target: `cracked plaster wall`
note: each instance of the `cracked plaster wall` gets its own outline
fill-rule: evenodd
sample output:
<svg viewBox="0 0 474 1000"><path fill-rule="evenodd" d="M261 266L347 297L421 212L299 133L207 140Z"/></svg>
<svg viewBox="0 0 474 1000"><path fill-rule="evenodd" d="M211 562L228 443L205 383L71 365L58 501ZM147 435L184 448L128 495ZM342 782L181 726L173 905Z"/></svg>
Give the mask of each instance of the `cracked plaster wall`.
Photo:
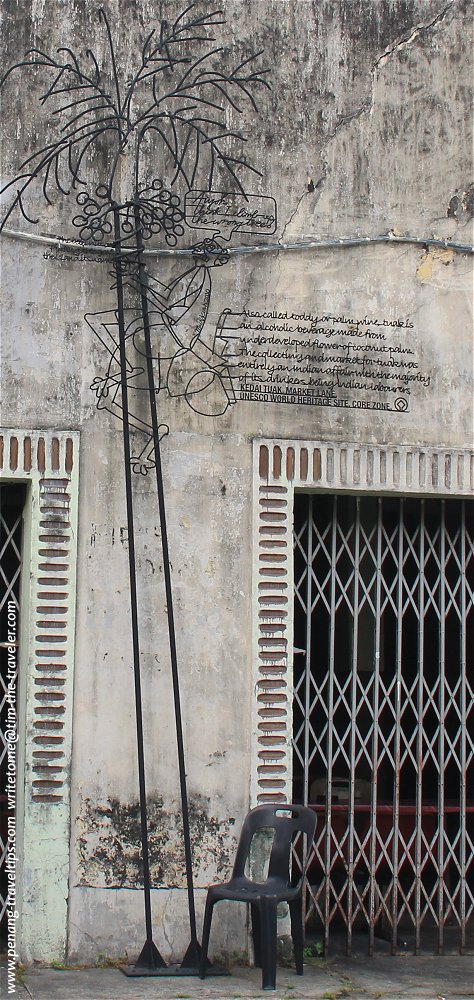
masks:
<svg viewBox="0 0 474 1000"><path fill-rule="evenodd" d="M430 382L416 387L410 412L401 417L362 411L241 402L218 419L195 415L181 398L163 401L171 431L163 452L195 865L199 916L207 883L228 874L238 828L249 806L251 764L251 442L255 436L472 447L472 328L470 264L466 256L408 247L373 247L236 258L214 275L208 325L214 328L223 309L344 313L408 318L413 324L417 360ZM252 192L274 196L278 207L277 241L398 231L470 242L473 174L470 107L472 7L463 0L285 0L228 0L224 43L244 57L262 48L273 88L260 96L261 114L245 116L244 132L251 158L262 174ZM3 423L13 426L70 427L81 429L80 515L77 593L76 689L74 703L69 952L81 960L141 947L143 932L136 827L137 784L132 673L128 621L127 544L120 427L110 414L97 412L89 385L105 362L83 316L115 305L106 265L45 256L39 247L7 240L3 249ZM157 506L150 476L134 480L141 624L147 781L151 818L152 869L156 879L157 944L169 957L186 945L185 898L179 850L179 802ZM81 49L84 38L97 35L92 5L46 0L19 8L5 0L4 43L8 58L34 44L47 48L66 43ZM42 118L28 93L12 81L3 168L6 172L50 124ZM130 71L133 42L155 18L182 10L175 0L162 4L112 1L108 5L124 71ZM41 232L72 234L67 197L41 208ZM242 916L228 913L215 932L215 949L246 946ZM153 265L163 281L175 265ZM16 218L10 225L34 230Z"/></svg>

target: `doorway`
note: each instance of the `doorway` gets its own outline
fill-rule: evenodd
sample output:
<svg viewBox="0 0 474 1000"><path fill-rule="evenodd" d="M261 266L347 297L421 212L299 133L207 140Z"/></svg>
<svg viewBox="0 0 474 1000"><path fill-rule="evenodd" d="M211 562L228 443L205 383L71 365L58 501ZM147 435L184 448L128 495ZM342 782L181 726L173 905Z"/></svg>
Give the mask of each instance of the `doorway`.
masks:
<svg viewBox="0 0 474 1000"><path fill-rule="evenodd" d="M311 805L318 814L317 838L308 868L306 922L324 932L326 950L334 936L344 934L348 952L358 931L367 933L369 954L379 938L390 941L391 950L453 947L466 952L473 944L474 904L474 763L472 659L474 644L474 505L471 500L321 493L294 493L294 606L293 799Z"/></svg>

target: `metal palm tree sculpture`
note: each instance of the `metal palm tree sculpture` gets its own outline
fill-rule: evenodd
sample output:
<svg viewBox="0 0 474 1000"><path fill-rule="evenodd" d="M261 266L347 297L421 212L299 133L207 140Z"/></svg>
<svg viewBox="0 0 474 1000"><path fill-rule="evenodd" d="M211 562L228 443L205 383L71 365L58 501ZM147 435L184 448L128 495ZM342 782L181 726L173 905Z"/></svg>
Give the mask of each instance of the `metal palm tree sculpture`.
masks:
<svg viewBox="0 0 474 1000"><path fill-rule="evenodd" d="M171 580L159 438L169 429L158 420L157 393L164 388L171 395L181 394L197 412L222 413L234 400L231 380L222 350L200 338L210 292L210 268L227 263L226 249L213 237L188 248L193 261L175 283L165 285L148 273L144 258L145 245L158 240L173 248L185 234L185 215L178 190L191 191L197 185L210 191L216 182L245 197L245 177L259 172L243 157L231 155L232 147L245 141L243 134L226 128L226 114L231 110L237 116L249 108L257 111L255 92L268 86L266 69L256 68L257 52L227 71L219 66L226 61L223 48L214 45L213 29L225 23L221 10L200 12L201 2L191 3L172 23L162 20L159 29L150 31L142 46L136 71L122 83L108 17L102 8L98 15L105 34L106 58L102 64L90 48L81 58L65 45L52 55L33 47L3 75L2 87L13 73L42 68L49 82L40 99L54 125L54 140L33 151L21 164L16 175L0 191L6 203L0 231L17 211L34 224L30 202L40 183L45 201L52 206L54 194L76 195L77 210L72 222L82 242L111 246L117 306L112 315L90 314L85 318L108 351L107 371L92 382L99 408L107 408L122 420L126 495L140 803L146 941L132 974L197 974L199 955L194 906L191 850ZM180 968L167 967L153 941L143 735L132 479L132 470L146 474L155 467L160 518L177 740L191 941ZM148 393L149 419L138 418L128 401L135 391ZM131 454L131 430L144 436L137 454ZM179 325L184 315L191 331L186 340ZM150 163L160 162L160 177L150 176ZM135 364L129 357L133 345Z"/></svg>

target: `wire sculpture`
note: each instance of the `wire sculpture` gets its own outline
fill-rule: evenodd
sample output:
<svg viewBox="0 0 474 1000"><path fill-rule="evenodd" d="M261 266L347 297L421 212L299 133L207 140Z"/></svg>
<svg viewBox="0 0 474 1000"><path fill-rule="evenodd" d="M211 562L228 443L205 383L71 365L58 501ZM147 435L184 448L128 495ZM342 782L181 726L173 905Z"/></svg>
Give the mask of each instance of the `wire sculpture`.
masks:
<svg viewBox="0 0 474 1000"><path fill-rule="evenodd" d="M161 180L155 179L150 186L138 190L137 194L140 206L140 219L143 239L147 240L163 232L167 246L175 247L179 237L183 236L185 231L182 224L184 215L180 208L180 197L165 188ZM82 210L73 220L73 225L79 229L80 239L85 242L91 241L102 243L110 237L113 231L113 211L106 186L100 185L96 188L94 198L86 191L80 192L75 200ZM134 212L134 204L126 203L120 210L122 233L133 236L135 231Z"/></svg>
<svg viewBox="0 0 474 1000"><path fill-rule="evenodd" d="M36 178L42 178L43 197L51 205L51 188L65 194L87 185L83 168L106 137L110 164L107 179L102 179L93 196L78 194L78 203L86 217L106 219L113 213L116 180L120 178L123 157L134 143L130 194L117 209L131 218L136 195L153 224L162 219L161 181L154 181L147 187L141 186L142 147L157 139L161 154L172 168L171 189L180 179L190 191L198 178L212 191L216 169L242 194L247 194L238 169L262 176L243 156L233 156L225 150L229 139L247 142L245 135L226 128L226 110L231 107L236 114L242 114L247 103L257 112L253 88L270 86L265 78L270 69L254 68L261 51L246 58L228 72L214 66L215 58L224 54L223 47L207 48L215 39L209 30L226 23L219 9L198 14L199 0L194 0L171 25L163 19L158 35L155 29L149 32L142 47L139 67L123 85L120 80L111 29L105 9L99 9L99 18L106 31L110 61L109 74L101 67L91 49L87 49L82 60L67 46L61 46L53 56L33 47L4 74L1 85L17 70L40 67L50 70L54 80L40 98L41 105L54 104L51 114L58 122L59 139L36 150L21 163L16 177L5 185L1 193L14 188L13 201L2 221L2 228L16 206L31 221L25 207L25 193ZM67 187L62 175L64 171L71 182Z"/></svg>
<svg viewBox="0 0 474 1000"><path fill-rule="evenodd" d="M236 401L223 340L206 328L213 269L226 264L229 258L217 232L191 247L192 264L167 284L149 272L143 257L145 245L157 239L174 248L186 235L185 216L179 191L213 190L216 182L246 198L246 178L262 175L244 156L231 153L247 141L243 132L227 127L227 112L239 117L247 110L258 112L256 92L270 88L267 69L259 66L260 50L227 69L224 47L215 44L214 30L226 23L221 9L202 10L202 0L194 0L171 22L164 20L147 34L139 53L137 69L123 81L109 20L103 7L98 13L107 55L104 65L89 47L81 57L65 44L52 55L32 47L4 73L0 87L4 87L15 72L39 70L47 75L47 86L39 98L41 106L49 109L54 138L29 154L0 192L5 203L0 231L17 211L32 225L40 222L33 207L39 196L51 207L55 194L75 196L76 212L71 222L85 244L112 244L116 309L86 315L86 321L105 348L107 362L92 384L99 410L106 409L122 421L127 512L131 624L134 673L146 940L136 965L123 970L132 975L198 975L200 948L196 932L186 775L160 443L169 426L158 421L157 396L161 390L185 399L195 412L217 416ZM145 475L155 468L160 519L176 729L191 942L180 966L167 966L154 943L152 929L136 573L132 470ZM149 418L140 417L141 405L135 405L136 394L148 396ZM159 157L160 177L148 176L148 166ZM137 449L131 449L131 430L142 436Z"/></svg>
<svg viewBox="0 0 474 1000"><path fill-rule="evenodd" d="M184 398L193 411L201 415L220 416L236 401L229 364L226 358L227 341L218 335L218 329L208 331L206 323L211 293L212 270L227 263L229 259L227 251L215 239L206 239L192 246L192 264L166 285L148 271L146 286L142 281L135 262L128 259L122 265L124 296L128 291L133 300L143 293L147 298L155 391L166 390L169 396ZM137 453L131 456L132 471L146 475L154 466L153 427L139 415L142 408L138 399L148 388L142 311L134 306L124 308L128 398L137 401L129 411L130 426L136 431ZM97 397L97 407L122 418L120 354L117 310L85 315L87 323L108 353L108 363L105 372L95 377L91 386ZM159 428L160 440L169 430L168 424L162 423Z"/></svg>

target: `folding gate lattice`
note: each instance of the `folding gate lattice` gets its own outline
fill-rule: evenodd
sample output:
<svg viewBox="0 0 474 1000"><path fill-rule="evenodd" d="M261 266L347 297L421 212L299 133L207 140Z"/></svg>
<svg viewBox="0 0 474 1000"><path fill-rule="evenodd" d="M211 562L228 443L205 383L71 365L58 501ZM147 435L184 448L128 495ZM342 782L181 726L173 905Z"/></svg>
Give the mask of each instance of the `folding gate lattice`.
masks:
<svg viewBox="0 0 474 1000"><path fill-rule="evenodd" d="M323 927L327 947L333 929L344 926L349 951L355 929L368 931L368 951L373 952L376 935L389 938L394 952L401 936L415 952L434 938L439 951L454 944L465 952L474 920L474 775L472 650L474 642L474 506L470 500L333 495L295 493L294 566L295 592L295 640L293 722L294 799L312 804L319 815L316 842L309 862L306 919Z"/></svg>

